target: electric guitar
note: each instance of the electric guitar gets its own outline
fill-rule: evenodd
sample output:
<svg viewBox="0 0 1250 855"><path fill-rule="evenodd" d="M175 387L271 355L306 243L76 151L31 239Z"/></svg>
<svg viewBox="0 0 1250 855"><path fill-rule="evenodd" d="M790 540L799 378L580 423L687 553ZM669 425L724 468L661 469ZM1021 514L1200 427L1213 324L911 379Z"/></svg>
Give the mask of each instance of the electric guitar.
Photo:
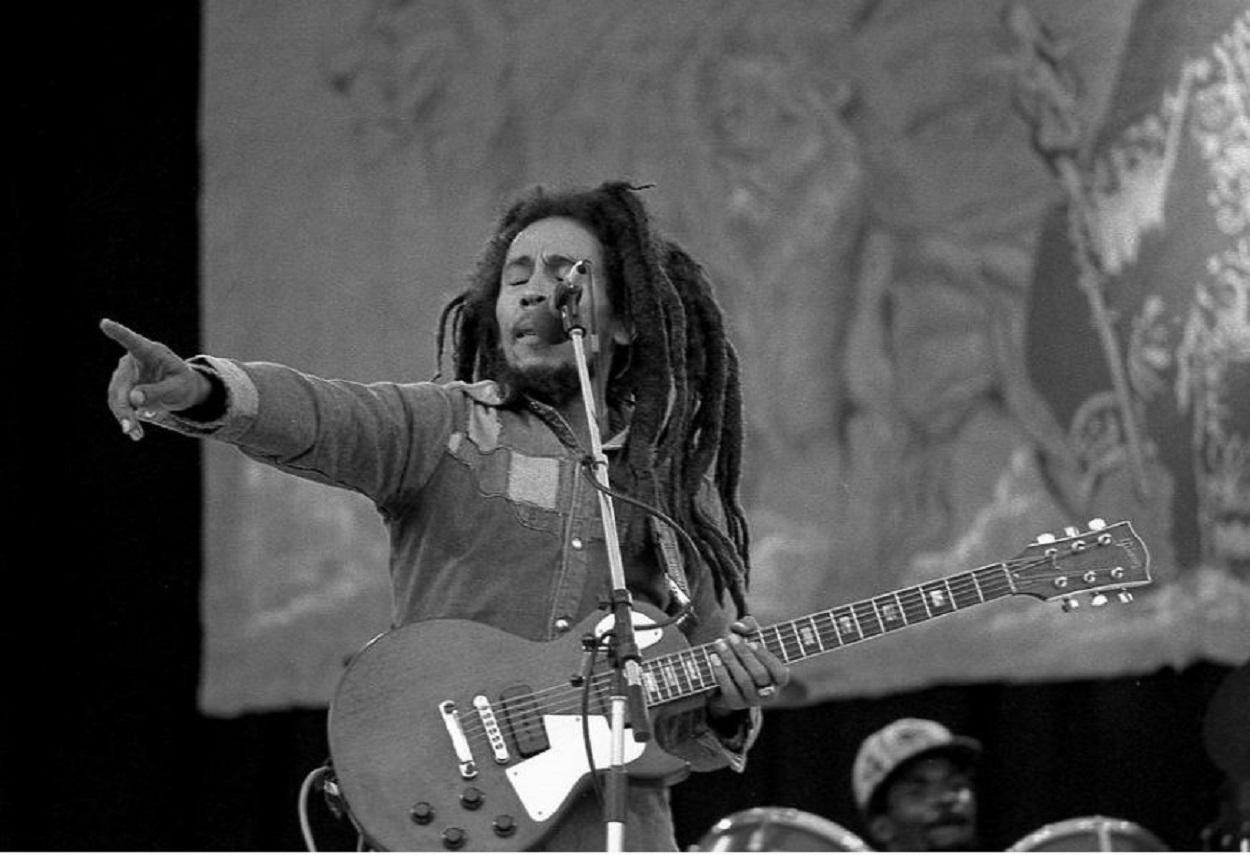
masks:
<svg viewBox="0 0 1250 855"><path fill-rule="evenodd" d="M399 627L374 638L351 660L332 701L328 722L330 751L340 797L363 838L374 848L401 850L524 850L541 842L575 795L590 783L589 741L596 771L608 768L611 744L609 706L613 674L605 667L577 686L585 634L610 630L612 618L599 612L561 639L536 643L470 620L436 619ZM1133 598L1127 589L1150 583L1148 550L1127 521L1108 525L1095 519L1084 532L1069 527L1063 536L1042 535L1015 558L762 628L756 639L789 664L1006 596L1023 595L1076 605L1076 594L1093 594L1092 605L1102 605L1110 591L1126 602ZM711 645L689 646L675 627L655 628L661 613L646 606L635 618L637 642L643 650L643 686L648 708L697 703L717 686L709 660ZM633 780L666 781L684 774L685 762L657 748L653 739L640 744L626 733L626 771Z"/></svg>

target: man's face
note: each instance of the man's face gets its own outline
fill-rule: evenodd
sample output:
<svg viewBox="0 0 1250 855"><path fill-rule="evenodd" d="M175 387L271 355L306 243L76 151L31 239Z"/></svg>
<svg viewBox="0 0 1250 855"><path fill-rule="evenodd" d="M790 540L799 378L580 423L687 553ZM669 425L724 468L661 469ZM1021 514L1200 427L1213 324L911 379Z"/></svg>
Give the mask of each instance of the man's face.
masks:
<svg viewBox="0 0 1250 855"><path fill-rule="evenodd" d="M976 802L972 772L944 756L931 756L912 763L892 781L886 794L885 812L870 820L871 833L891 851L952 851L978 848L976 824Z"/></svg>
<svg viewBox="0 0 1250 855"><path fill-rule="evenodd" d="M612 340L621 341L621 325L615 318L606 287L602 248L597 238L577 221L561 216L534 221L514 238L505 257L496 309L502 352L507 365L522 376L575 369L572 345L564 336L558 314L552 310L551 301L557 284L578 260L589 260L591 275L582 278L580 313L589 335L597 332L601 346L608 347Z"/></svg>

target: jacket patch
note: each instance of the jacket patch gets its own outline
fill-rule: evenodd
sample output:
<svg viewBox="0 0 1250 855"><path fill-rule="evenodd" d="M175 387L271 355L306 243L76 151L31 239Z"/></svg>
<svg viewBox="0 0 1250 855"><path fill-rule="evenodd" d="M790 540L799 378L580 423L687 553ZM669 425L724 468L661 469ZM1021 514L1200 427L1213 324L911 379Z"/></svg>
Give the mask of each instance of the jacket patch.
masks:
<svg viewBox="0 0 1250 855"><path fill-rule="evenodd" d="M552 509L556 509L560 482L560 461L554 458L526 456L513 451L510 456L507 495L510 500Z"/></svg>

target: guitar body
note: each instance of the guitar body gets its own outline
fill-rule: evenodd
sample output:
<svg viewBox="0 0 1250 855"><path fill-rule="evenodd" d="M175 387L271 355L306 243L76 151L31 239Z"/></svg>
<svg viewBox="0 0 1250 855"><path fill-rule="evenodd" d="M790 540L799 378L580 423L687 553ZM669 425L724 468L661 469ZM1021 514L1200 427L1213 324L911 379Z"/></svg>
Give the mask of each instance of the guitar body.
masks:
<svg viewBox="0 0 1250 855"><path fill-rule="evenodd" d="M600 612L558 640L536 643L471 620L432 620L404 626L378 636L357 654L339 684L329 715L329 744L339 788L351 817L372 846L394 850L436 850L460 848L476 851L527 849L540 842L565 811L573 796L590 784L581 717L582 692L569 681L582 667L581 637L609 619ZM637 743L626 729L626 769L631 778L665 780L682 775L686 763L658 749L653 741ZM610 720L600 699L590 716L596 769L607 769L611 758ZM687 647L679 630L669 628L636 632L644 657ZM635 616L635 625L661 617L657 611ZM484 700L489 706L485 719L479 709Z"/></svg>
<svg viewBox="0 0 1250 855"><path fill-rule="evenodd" d="M460 620L434 620L405 626L379 636L357 655L342 678L329 712L329 741L340 792L361 834L375 848L406 850L468 849L475 851L526 849L542 841L591 778L582 726L589 728L596 771L609 768L612 746L608 698L613 680L603 666L589 678L590 716L582 717L583 692L570 679L583 668L581 639L589 633L597 638L612 627L611 617L595 615L555 642L532 642L479 623ZM1108 591L1125 604L1133 599L1128 589L1150 583L1148 551L1129 523L1093 520L1086 531L1066 527L1063 537L1045 533L1014 558L759 629L754 639L789 664L1014 594L1073 605L1077 594L1090 594L1092 607L1109 602ZM712 643L691 647L676 628L646 628L663 617L645 605L634 617L647 707L693 705L718 687ZM686 763L626 733L624 767L633 779L670 780L686 772Z"/></svg>

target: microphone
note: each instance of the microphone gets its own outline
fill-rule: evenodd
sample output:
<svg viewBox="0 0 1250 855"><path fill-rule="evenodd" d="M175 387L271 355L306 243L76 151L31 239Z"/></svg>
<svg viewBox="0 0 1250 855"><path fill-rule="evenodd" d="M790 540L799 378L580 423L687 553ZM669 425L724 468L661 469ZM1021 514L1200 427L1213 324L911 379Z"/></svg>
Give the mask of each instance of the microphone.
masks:
<svg viewBox="0 0 1250 855"><path fill-rule="evenodd" d="M585 326L580 319L580 300L583 288L579 281L589 270L590 262L584 259L574 263L566 276L558 282L553 294L551 305L560 317L565 335L570 336L575 329L585 332Z"/></svg>

